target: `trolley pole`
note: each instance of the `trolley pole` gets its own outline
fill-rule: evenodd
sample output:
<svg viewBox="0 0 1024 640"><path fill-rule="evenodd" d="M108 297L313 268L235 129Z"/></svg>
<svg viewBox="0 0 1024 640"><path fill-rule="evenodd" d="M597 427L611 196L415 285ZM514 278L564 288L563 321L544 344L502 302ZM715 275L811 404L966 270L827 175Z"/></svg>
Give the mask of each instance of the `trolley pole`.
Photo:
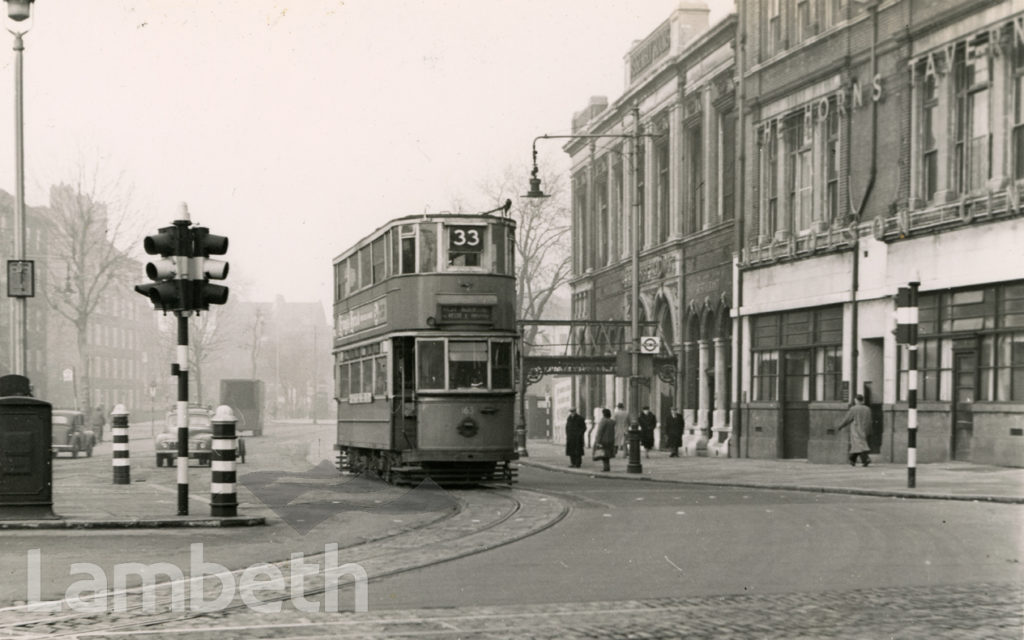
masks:
<svg viewBox="0 0 1024 640"><path fill-rule="evenodd" d="M189 460L188 437L188 314L184 312L177 312L177 362L172 365L172 374L178 378L177 408L177 481L178 515L188 515L188 468Z"/></svg>
<svg viewBox="0 0 1024 640"><path fill-rule="evenodd" d="M907 442L907 488L916 488L916 447L918 419L917 410L918 368L918 358L917 345L919 316L918 297L919 282L909 282L909 287L900 287L897 293L897 342L907 346L908 360L908 372L907 383L908 387Z"/></svg>

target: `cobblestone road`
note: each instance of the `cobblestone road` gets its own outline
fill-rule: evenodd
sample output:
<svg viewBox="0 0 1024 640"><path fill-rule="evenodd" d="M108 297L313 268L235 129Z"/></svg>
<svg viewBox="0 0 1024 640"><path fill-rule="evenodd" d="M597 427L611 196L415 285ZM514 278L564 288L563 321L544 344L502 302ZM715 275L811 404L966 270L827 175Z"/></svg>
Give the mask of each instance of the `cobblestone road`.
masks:
<svg viewBox="0 0 1024 640"><path fill-rule="evenodd" d="M89 638L142 637L153 640L167 640L290 638L432 638L643 639L674 638L730 640L773 639L893 639L1020 640L1024 626L1024 584L985 584L875 589L836 592L725 596L602 603L578 603L328 614L260 614L249 611L207 615L167 622L156 627L91 632Z"/></svg>

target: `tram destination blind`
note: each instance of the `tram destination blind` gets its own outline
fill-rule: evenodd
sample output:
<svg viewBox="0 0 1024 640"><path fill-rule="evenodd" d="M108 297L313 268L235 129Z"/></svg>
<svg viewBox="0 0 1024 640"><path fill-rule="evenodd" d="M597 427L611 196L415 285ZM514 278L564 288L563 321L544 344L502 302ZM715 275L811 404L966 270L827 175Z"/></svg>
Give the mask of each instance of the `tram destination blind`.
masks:
<svg viewBox="0 0 1024 640"><path fill-rule="evenodd" d="M488 305L449 305L443 304L439 306L439 314L440 322L445 323L461 323L488 324L492 323L492 307Z"/></svg>

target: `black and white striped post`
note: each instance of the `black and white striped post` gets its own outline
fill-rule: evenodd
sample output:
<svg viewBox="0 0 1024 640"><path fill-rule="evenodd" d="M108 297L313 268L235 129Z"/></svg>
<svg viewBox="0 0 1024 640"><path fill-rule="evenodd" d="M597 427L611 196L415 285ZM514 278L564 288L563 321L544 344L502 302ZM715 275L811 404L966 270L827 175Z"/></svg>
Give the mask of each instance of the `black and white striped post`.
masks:
<svg viewBox="0 0 1024 640"><path fill-rule="evenodd" d="M907 424L907 487L913 489L916 485L916 448L918 419L917 410L918 370L918 355L917 350L919 313L918 300L919 282L911 282L908 287L899 288L897 294L897 344L906 344L908 353L907 396L908 407Z"/></svg>
<svg viewBox="0 0 1024 640"><path fill-rule="evenodd" d="M211 517L237 517L236 462L237 439L236 430L236 418L228 405L220 405L212 419L213 432L211 466L212 475L211 482Z"/></svg>
<svg viewBox="0 0 1024 640"><path fill-rule="evenodd" d="M128 424L129 413L123 404L117 404L111 414L112 456L113 484L131 484L130 473Z"/></svg>
<svg viewBox="0 0 1024 640"><path fill-rule="evenodd" d="M186 312L177 312L177 362L172 365L172 374L177 376L177 400L176 404L177 432L177 515L189 515L188 496L188 475L189 451L188 424L189 420L188 409L188 316Z"/></svg>

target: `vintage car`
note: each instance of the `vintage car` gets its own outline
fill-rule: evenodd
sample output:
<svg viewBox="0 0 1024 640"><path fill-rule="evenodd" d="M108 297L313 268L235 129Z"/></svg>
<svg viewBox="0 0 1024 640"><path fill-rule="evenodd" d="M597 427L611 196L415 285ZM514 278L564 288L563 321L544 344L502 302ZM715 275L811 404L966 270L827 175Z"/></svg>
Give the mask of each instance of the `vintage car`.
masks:
<svg viewBox="0 0 1024 640"><path fill-rule="evenodd" d="M52 413L52 457L57 457L59 453L70 453L72 458L77 458L80 452L84 452L87 457L91 457L96 443L96 438L94 432L86 426L85 417L83 412L72 410L54 409Z"/></svg>
<svg viewBox="0 0 1024 640"><path fill-rule="evenodd" d="M189 440L188 447L190 460L195 460L201 465L209 465L212 457L213 428L211 419L213 414L208 408L191 405L188 409L189 427ZM156 464L159 468L165 464L172 467L177 457L177 409L167 412L164 431L158 434L155 439L156 457ZM236 460L241 463L245 463L245 443L242 437L236 437Z"/></svg>

